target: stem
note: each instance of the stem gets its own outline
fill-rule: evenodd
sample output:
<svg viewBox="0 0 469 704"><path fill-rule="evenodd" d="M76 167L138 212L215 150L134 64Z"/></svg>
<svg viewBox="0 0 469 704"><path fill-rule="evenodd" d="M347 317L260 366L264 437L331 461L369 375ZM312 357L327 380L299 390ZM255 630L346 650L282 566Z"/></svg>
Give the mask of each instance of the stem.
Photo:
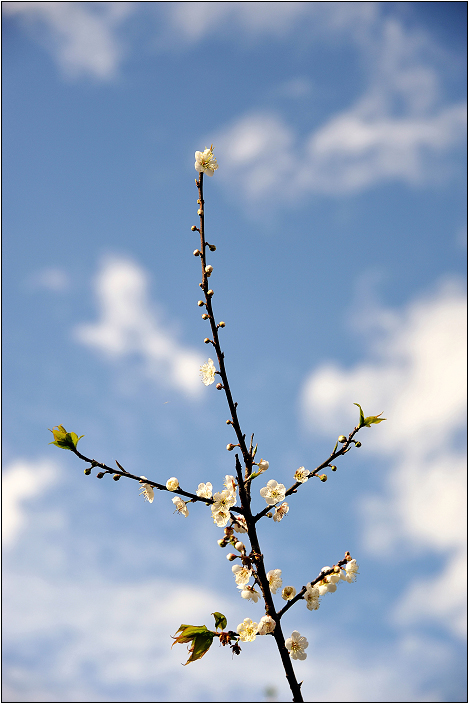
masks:
<svg viewBox="0 0 469 704"><path fill-rule="evenodd" d="M213 312L212 303L212 295L207 295L210 289L206 272L206 247L204 223L203 172L200 172L198 181L196 181L199 194L200 222L200 246L202 270L202 280L201 287L205 295L206 308L209 318L213 337L212 342L216 352L219 366L219 371L231 415L231 420L245 464L245 472L243 480L241 463L236 453L236 472L237 476L241 509L246 521L248 535L251 546L250 560L255 566L255 577L263 596L267 614L275 620L276 626L273 634L293 697L293 702L303 702L301 691L301 684L297 681L290 656L285 644L285 640L280 623L281 614L276 612L268 580L256 530L256 520L252 514L250 505L251 501L249 481L246 486L244 479L252 473L253 458L251 453L248 449L240 425L237 413L237 404L233 400L224 363L224 354L221 350L218 333L218 329Z"/></svg>

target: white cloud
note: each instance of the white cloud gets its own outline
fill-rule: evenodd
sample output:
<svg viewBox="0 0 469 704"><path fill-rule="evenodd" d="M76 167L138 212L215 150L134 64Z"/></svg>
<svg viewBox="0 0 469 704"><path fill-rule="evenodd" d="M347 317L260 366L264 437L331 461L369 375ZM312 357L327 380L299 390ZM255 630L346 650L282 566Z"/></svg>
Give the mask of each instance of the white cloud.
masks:
<svg viewBox="0 0 469 704"><path fill-rule="evenodd" d="M35 462L30 462L23 460L18 460L4 469L2 480L2 542L5 547L12 547L28 520L28 503L31 499L40 497L51 485L60 481L60 474L57 467L53 462L46 460Z"/></svg>
<svg viewBox="0 0 469 704"><path fill-rule="evenodd" d="M360 27L373 19L377 10L377 3L368 2L228 2L176 2L170 4L170 20L176 30L189 41L202 41L208 35L228 34L232 39L239 42L240 37L247 36L258 38L262 36L281 38L289 35L299 23L306 24L315 37L320 31L359 31Z"/></svg>
<svg viewBox="0 0 469 704"><path fill-rule="evenodd" d="M161 384L171 386L191 396L198 396L203 388L200 378L199 369L204 360L198 353L182 346L171 332L165 329L159 319L156 311L149 298L147 276L143 269L127 259L110 258L106 261L97 276L95 286L100 318L97 323L79 325L74 332L76 339L81 343L98 350L115 359L119 358L123 359L136 354L144 363L145 374Z"/></svg>
<svg viewBox="0 0 469 704"><path fill-rule="evenodd" d="M454 149L465 143L467 112L465 103L444 104L441 98L440 79L428 56L431 48L430 38L408 32L396 21L379 18L371 24L363 22L356 43L368 72L366 90L348 108L330 117L324 124L314 127L304 138L300 138L296 126L287 122L280 114L259 110L249 112L210 137L216 147L220 165L219 178L240 183L248 200L285 197L293 202L310 192L338 195L364 190L384 181L401 181L413 185L435 182L451 174L451 156ZM343 29L329 26L325 32L336 32ZM239 182L239 168L243 166L243 179ZM244 158L249 149L249 162Z"/></svg>
<svg viewBox="0 0 469 704"><path fill-rule="evenodd" d="M380 461L390 463L382 495L365 497L360 508L365 547L379 555L384 550L404 549L446 556L446 564L441 573L435 568L432 578L411 585L398 610L399 618L411 620L438 619L458 634L465 625L464 563L465 545L465 458L457 442L458 435L464 432L466 403L466 301L463 286L447 282L432 296L416 301L400 312L377 309L367 314L370 331L367 361L348 370L329 363L313 371L304 383L301 403L305 424L320 431L332 426L353 427L356 421L354 402L360 402L366 415L385 411L386 423L361 431L366 449ZM451 584L451 596L445 605L435 608L434 599L442 583ZM425 589L426 598L419 598Z"/></svg>
<svg viewBox="0 0 469 704"><path fill-rule="evenodd" d="M108 80L114 76L124 53L122 43L118 38L116 30L135 8L131 2L86 3L74 2L3 2L2 7L3 13L8 16L20 16L24 24L38 41L45 46L59 64L63 72L68 76L91 75L97 79Z"/></svg>

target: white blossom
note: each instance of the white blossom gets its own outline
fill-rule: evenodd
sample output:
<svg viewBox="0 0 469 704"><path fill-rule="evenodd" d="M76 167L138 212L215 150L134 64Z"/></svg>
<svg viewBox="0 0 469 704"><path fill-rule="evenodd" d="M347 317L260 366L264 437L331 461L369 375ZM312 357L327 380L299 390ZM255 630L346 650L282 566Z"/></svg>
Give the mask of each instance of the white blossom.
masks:
<svg viewBox="0 0 469 704"><path fill-rule="evenodd" d="M307 655L304 651L308 646L308 642L306 638L300 635L299 631L293 631L291 637L286 639L285 645L288 650L292 659L306 660Z"/></svg>
<svg viewBox="0 0 469 704"><path fill-rule="evenodd" d="M261 488L260 491L261 496L265 499L268 505L273 505L279 502L284 500L286 491L285 486L272 479L267 483L266 487Z"/></svg>
<svg viewBox="0 0 469 704"><path fill-rule="evenodd" d="M319 596L311 596L307 593L303 596L306 600L307 604L307 608L310 610L315 610L319 609L320 603Z"/></svg>
<svg viewBox="0 0 469 704"><path fill-rule="evenodd" d="M180 497L173 497L172 501L175 505L178 512L184 516L187 517L189 514L186 504Z"/></svg>
<svg viewBox="0 0 469 704"><path fill-rule="evenodd" d="M220 509L214 512L212 508L212 514L214 522L218 527L225 527L230 519L230 514L228 510Z"/></svg>
<svg viewBox="0 0 469 704"><path fill-rule="evenodd" d="M205 148L204 152L196 151L195 154L195 167L196 171L205 173L209 176L213 176L214 171L218 169L217 159L213 155L213 145L209 148Z"/></svg>
<svg viewBox="0 0 469 704"><path fill-rule="evenodd" d="M237 564L232 566L232 571L235 576L236 583L242 586L246 585L249 581L252 575L252 570L245 567Z"/></svg>
<svg viewBox="0 0 469 704"><path fill-rule="evenodd" d="M357 564L355 559L353 559L346 563L345 568L345 573L343 576L341 572L340 577L346 581L350 583L355 582L358 572L359 565Z"/></svg>
<svg viewBox="0 0 469 704"><path fill-rule="evenodd" d="M237 630L239 636L241 641L246 642L254 641L258 632L258 624L254 622L253 623L251 619L247 618L242 623L238 625Z"/></svg>
<svg viewBox="0 0 469 704"><path fill-rule="evenodd" d="M309 471L304 468L305 467L300 467L295 471L294 476L295 481L299 482L304 483L308 480L309 475Z"/></svg>
<svg viewBox="0 0 469 704"><path fill-rule="evenodd" d="M269 467L269 462L261 458L258 464L258 471L261 473L265 472Z"/></svg>
<svg viewBox="0 0 469 704"><path fill-rule="evenodd" d="M224 485L227 491L228 491L234 496L236 493L236 485L235 478L231 475L225 475Z"/></svg>
<svg viewBox="0 0 469 704"><path fill-rule="evenodd" d="M213 359L209 358L207 363L203 364L200 368L203 383L207 386L213 384L215 380L215 374L216 370L212 360Z"/></svg>
<svg viewBox="0 0 469 704"><path fill-rule="evenodd" d="M273 515L273 520L277 522L281 521L284 516L288 513L289 509L288 503L287 502L283 502L280 506L276 507L274 517Z"/></svg>
<svg viewBox="0 0 469 704"><path fill-rule="evenodd" d="M270 616L266 615L261 618L258 627L258 631L259 635L265 635L271 633L275 630L276 624L275 620Z"/></svg>
<svg viewBox="0 0 469 704"><path fill-rule="evenodd" d="M196 492L196 495L202 498L208 498L208 499L212 497L212 485L209 481L208 483L200 483Z"/></svg>
<svg viewBox="0 0 469 704"><path fill-rule="evenodd" d="M241 589L241 597L245 599L252 600L256 604L260 596L259 592L253 587L248 585L244 586L239 584L238 589Z"/></svg>
<svg viewBox="0 0 469 704"><path fill-rule="evenodd" d="M296 593L296 589L292 586L286 586L282 591L282 598L287 601L289 601L295 597Z"/></svg>
<svg viewBox="0 0 469 704"><path fill-rule="evenodd" d="M226 489L224 491L218 492L213 495L214 503L211 508L212 512L215 513L221 510L228 511L236 502L236 498L233 493Z"/></svg>
<svg viewBox="0 0 469 704"><path fill-rule="evenodd" d="M271 570L267 573L267 578L269 583L270 591L275 594L278 588L282 586L281 569L275 569Z"/></svg>
<svg viewBox="0 0 469 704"><path fill-rule="evenodd" d="M139 495L143 495L148 502L152 503L154 499L154 490L152 486L150 484L141 482L143 485L139 494ZM141 480L146 480L147 478L143 476L141 476Z"/></svg>
<svg viewBox="0 0 469 704"><path fill-rule="evenodd" d="M238 516L232 526L235 532L240 533L247 533L247 526L245 518L242 516Z"/></svg>
<svg viewBox="0 0 469 704"><path fill-rule="evenodd" d="M171 478L167 480L166 485L167 490L172 491L176 491L179 487L179 483L177 479L178 478L172 477Z"/></svg>

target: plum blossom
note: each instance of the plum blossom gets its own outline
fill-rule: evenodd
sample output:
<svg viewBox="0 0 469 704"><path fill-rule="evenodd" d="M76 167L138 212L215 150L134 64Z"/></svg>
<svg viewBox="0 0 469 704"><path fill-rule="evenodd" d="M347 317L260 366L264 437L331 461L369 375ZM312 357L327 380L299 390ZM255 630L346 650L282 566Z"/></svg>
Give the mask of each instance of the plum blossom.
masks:
<svg viewBox="0 0 469 704"><path fill-rule="evenodd" d="M234 477L231 475L225 475L224 485L227 491L231 493L234 496L236 493L236 483Z"/></svg>
<svg viewBox="0 0 469 704"><path fill-rule="evenodd" d="M266 471L269 467L269 462L261 458L258 464L258 469L259 473L262 473Z"/></svg>
<svg viewBox="0 0 469 704"><path fill-rule="evenodd" d="M320 595L318 587L316 585L312 585L309 582L306 587L306 591L303 598L307 601L307 608L310 610L317 610L320 604L319 597Z"/></svg>
<svg viewBox="0 0 469 704"><path fill-rule="evenodd" d="M178 512L179 513L186 517L190 514L187 508L186 503L179 497L173 497L172 501L175 505Z"/></svg>
<svg viewBox="0 0 469 704"><path fill-rule="evenodd" d="M261 618L258 627L258 631L259 635L265 635L271 633L275 630L276 625L275 620L270 616L266 615Z"/></svg>
<svg viewBox="0 0 469 704"><path fill-rule="evenodd" d="M196 492L196 495L202 498L206 498L208 499L212 497L212 485L209 481L208 483L200 483Z"/></svg>
<svg viewBox="0 0 469 704"><path fill-rule="evenodd" d="M247 533L247 526L245 518L242 516L238 516L236 520L237 521L232 524L232 526L235 532L240 533Z"/></svg>
<svg viewBox="0 0 469 704"><path fill-rule="evenodd" d="M292 586L286 586L282 591L282 598L287 601L289 601L295 597L296 593L296 589Z"/></svg>
<svg viewBox="0 0 469 704"><path fill-rule="evenodd" d="M205 148L204 152L196 151L195 154L195 167L196 171L200 172L205 173L209 176L213 176L214 171L218 169L217 161L213 154L213 145L209 148Z"/></svg>
<svg viewBox="0 0 469 704"><path fill-rule="evenodd" d="M300 635L299 631L293 631L291 637L286 639L285 645L292 659L306 660L307 655L304 651L309 646L308 642L306 638Z"/></svg>
<svg viewBox="0 0 469 704"><path fill-rule="evenodd" d="M150 484L141 482L143 485L140 492L140 495L143 495L145 499L146 500L151 503L153 502L154 498L154 490L152 486ZM143 476L141 476L141 480L146 480L147 478Z"/></svg>
<svg viewBox="0 0 469 704"><path fill-rule="evenodd" d="M308 480L309 475L309 471L304 468L305 467L300 467L295 471L294 476L295 481L299 482L304 483Z"/></svg>
<svg viewBox="0 0 469 704"><path fill-rule="evenodd" d="M179 483L177 479L178 478L172 477L171 478L167 480L166 485L167 490L170 491L176 491L179 487Z"/></svg>
<svg viewBox="0 0 469 704"><path fill-rule="evenodd" d="M238 589L241 589L241 596L242 598L254 601L256 604L260 595L258 591L253 587L248 585L244 586L239 584Z"/></svg>
<svg viewBox="0 0 469 704"><path fill-rule="evenodd" d="M281 569L275 569L271 570L267 573L267 578L269 583L270 591L275 594L278 588L282 586Z"/></svg>
<svg viewBox="0 0 469 704"><path fill-rule="evenodd" d="M213 495L214 503L211 508L212 512L215 513L221 510L224 511L228 511L236 502L236 498L230 490L225 489L224 491L218 492Z"/></svg>
<svg viewBox="0 0 469 704"><path fill-rule="evenodd" d="M289 509L288 503L287 502L283 502L280 506L276 507L274 517L273 515L273 520L277 522L281 521L284 516L288 513Z"/></svg>
<svg viewBox="0 0 469 704"><path fill-rule="evenodd" d="M215 374L216 370L212 360L213 359L209 358L207 363L203 364L200 368L202 378L202 382L207 386L213 384L215 379Z"/></svg>
<svg viewBox="0 0 469 704"><path fill-rule="evenodd" d="M252 570L237 564L232 567L232 571L235 576L235 580L237 584L242 586L246 585L249 581L252 575Z"/></svg>
<svg viewBox="0 0 469 704"><path fill-rule="evenodd" d="M266 487L261 488L260 491L261 496L265 499L268 505L273 505L279 502L284 500L286 491L285 486L272 479L267 483Z"/></svg>
<svg viewBox="0 0 469 704"><path fill-rule="evenodd" d="M358 572L359 565L357 564L355 558L347 562L344 568L345 572L340 574L340 578L350 583L355 582Z"/></svg>
<svg viewBox="0 0 469 704"><path fill-rule="evenodd" d="M230 514L228 510L218 509L220 510L214 511L212 508L212 514L214 522L218 527L225 527L230 519Z"/></svg>
<svg viewBox="0 0 469 704"><path fill-rule="evenodd" d="M237 626L237 631L241 641L246 642L254 641L258 632L258 624L254 622L250 619L246 618L242 623Z"/></svg>

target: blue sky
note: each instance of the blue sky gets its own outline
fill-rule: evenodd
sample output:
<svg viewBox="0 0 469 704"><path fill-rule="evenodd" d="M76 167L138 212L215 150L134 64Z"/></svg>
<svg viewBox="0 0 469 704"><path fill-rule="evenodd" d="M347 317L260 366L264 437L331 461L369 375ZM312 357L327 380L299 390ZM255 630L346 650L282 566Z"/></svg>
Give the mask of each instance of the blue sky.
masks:
<svg viewBox="0 0 469 704"><path fill-rule="evenodd" d="M198 369L208 355L198 301L200 269L191 252L197 247L194 151L213 143L220 168L205 188L207 239L218 247L211 257L215 315L226 322L221 342L244 433L255 433L260 456L271 462L267 477L289 486L299 465L312 470L328 456L339 434L350 432L357 420L355 401L369 414L384 411L387 422L361 432L362 447L344 456L326 484L310 480L290 501L290 512L281 523L261 522L260 538L268 569L282 569L283 582L299 588L350 550L360 565L359 579L325 596L317 612L299 604L285 616L285 631L299 630L310 642L307 660L295 666L307 701L465 701L465 522L466 2L358 3L114 2L3 2L3 381L4 701L263 701L270 686L279 702L290 698L271 638L258 638L233 662L230 652L214 647L202 661L183 668L184 648L169 646L180 623L210 623L213 610L225 613L233 630L244 618L261 619L262 608L241 599L208 510L191 504L188 519L174 514L170 497L160 492L150 506L133 482L85 477L81 461L51 445L48 429L60 423L81 436L80 449L87 455L163 483L172 475L190 492L208 480L221 491L224 475L234 473L233 456L224 449L232 439L224 396L201 382Z"/></svg>

